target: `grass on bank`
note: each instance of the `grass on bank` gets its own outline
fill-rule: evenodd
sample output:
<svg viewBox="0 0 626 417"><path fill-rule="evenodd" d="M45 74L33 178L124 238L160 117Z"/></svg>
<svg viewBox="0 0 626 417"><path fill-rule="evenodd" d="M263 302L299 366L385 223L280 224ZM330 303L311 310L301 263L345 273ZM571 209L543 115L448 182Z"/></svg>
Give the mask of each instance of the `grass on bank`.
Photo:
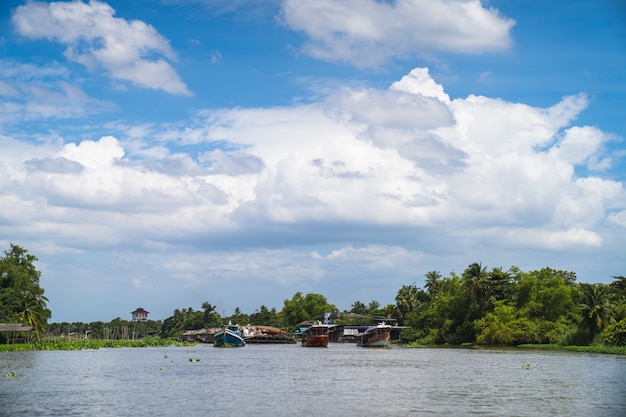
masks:
<svg viewBox="0 0 626 417"><path fill-rule="evenodd" d="M530 349L547 350L553 350L570 351L592 353L598 353L611 354L626 355L626 346L604 346L600 345L580 346L562 346L554 344L523 344L518 346L518 348Z"/></svg>
<svg viewBox="0 0 626 417"><path fill-rule="evenodd" d="M596 353L609 354L626 355L626 346L607 346L601 345L579 346L566 346L555 344L522 344L515 346L496 346L478 345L474 343L466 343L459 345L435 345L427 343L423 340L419 340L405 345L409 347L440 348L461 348L484 349L526 349L547 350L570 351L575 352Z"/></svg>
<svg viewBox="0 0 626 417"><path fill-rule="evenodd" d="M29 343L4 344L0 344L0 352L15 351L54 350L81 350L107 348L138 347L186 346L192 345L192 343L182 342L175 339L147 338L135 340L93 340L89 339L85 340L79 339L46 339Z"/></svg>

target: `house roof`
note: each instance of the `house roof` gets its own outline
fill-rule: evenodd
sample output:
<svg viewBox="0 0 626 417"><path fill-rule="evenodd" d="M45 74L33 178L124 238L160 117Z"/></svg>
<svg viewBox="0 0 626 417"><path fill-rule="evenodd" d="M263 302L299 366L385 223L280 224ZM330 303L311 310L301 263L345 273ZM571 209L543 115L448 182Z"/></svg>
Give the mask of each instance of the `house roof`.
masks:
<svg viewBox="0 0 626 417"><path fill-rule="evenodd" d="M28 326L21 324L13 323L9 323L11 324L0 324L0 332L14 332L31 331L34 329L32 326Z"/></svg>
<svg viewBox="0 0 626 417"><path fill-rule="evenodd" d="M138 308L134 311L130 313L133 314L137 314L142 313L149 314L149 312L144 310L144 309L140 307L141 308Z"/></svg>

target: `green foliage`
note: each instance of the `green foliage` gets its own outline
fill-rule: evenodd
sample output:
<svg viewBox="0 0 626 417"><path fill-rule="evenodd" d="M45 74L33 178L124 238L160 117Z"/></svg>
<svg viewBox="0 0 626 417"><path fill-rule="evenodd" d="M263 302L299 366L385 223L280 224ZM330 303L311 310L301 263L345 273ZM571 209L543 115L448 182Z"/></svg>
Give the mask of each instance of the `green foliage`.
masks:
<svg viewBox="0 0 626 417"><path fill-rule="evenodd" d="M260 305L262 306L249 316L249 322L254 325L259 325L270 326L279 328L283 327L283 323L281 323L275 308L269 309L264 305Z"/></svg>
<svg viewBox="0 0 626 417"><path fill-rule="evenodd" d="M410 285L405 285L400 288L396 296L396 303L398 311L398 316L399 324L404 325L408 324L409 314L415 311L424 303L430 300L430 296L425 292L414 284Z"/></svg>
<svg viewBox="0 0 626 417"><path fill-rule="evenodd" d="M582 316L581 327L589 332L589 341L593 341L606 325L614 322L613 313L613 305L610 300L611 295L608 286L597 284L581 284L584 296L584 300L580 305Z"/></svg>
<svg viewBox="0 0 626 417"><path fill-rule="evenodd" d="M497 301L493 312L489 312L485 317L477 321L477 328L479 332L476 343L490 345L516 345L524 343L538 343L538 330L537 325L526 317L519 317L515 307L502 301Z"/></svg>
<svg viewBox="0 0 626 417"><path fill-rule="evenodd" d="M560 317L565 317L570 320L579 320L578 306L582 297L582 290L574 284L575 274L569 272L559 271L548 268L543 269L521 275L518 281L516 291L517 307L522 310L524 315L534 319L542 319L553 322L557 321Z"/></svg>
<svg viewBox="0 0 626 417"><path fill-rule="evenodd" d="M617 276L615 285L604 285L576 284L576 273L548 268L525 273L513 266L507 272L498 267L489 270L480 263L472 263L459 278L453 271L449 277L440 278L437 271L430 271L426 276L427 298L421 298L414 285L405 285L398 292L396 301L402 324L411 327L402 333L402 339L409 343L460 344L471 343L512 346L526 343L535 344L555 344L564 345L569 343L586 344L593 342L599 332L608 337L607 326L616 317L626 319L626 290L622 289L623 279Z"/></svg>
<svg viewBox="0 0 626 417"><path fill-rule="evenodd" d="M173 339L151 338L136 340L100 340L90 339L86 340L72 339L49 338L31 343L22 344L0 345L0 351L15 351L38 350L81 350L107 348L136 347L184 346L190 345L187 343L183 343Z"/></svg>
<svg viewBox="0 0 626 417"><path fill-rule="evenodd" d="M216 307L205 301L202 305L202 311L195 311L190 307L186 309L179 310L179 309L174 310L173 315L163 321L161 328L161 337L166 338L177 338L184 332L188 330L198 330L204 328L209 328L221 326L223 320L215 310Z"/></svg>
<svg viewBox="0 0 626 417"><path fill-rule="evenodd" d="M601 334L603 342L607 345L612 346L619 346L626 347L626 318L618 322L607 326Z"/></svg>
<svg viewBox="0 0 626 417"><path fill-rule="evenodd" d="M160 330L162 323L159 321L149 320L145 322L134 322L122 319L118 317L107 323L100 321L90 323L76 322L70 323L66 322L52 323L48 326L48 334L54 337L69 338L80 340L84 340L88 339L95 340L131 340L138 339L157 334Z"/></svg>
<svg viewBox="0 0 626 417"><path fill-rule="evenodd" d="M309 293L304 296L299 291L289 300L284 300L284 305L280 315L285 325L292 328L304 321L311 320L315 320L321 315L328 313L337 312L336 306L328 303L327 299L322 294Z"/></svg>
<svg viewBox="0 0 626 417"><path fill-rule="evenodd" d="M240 325L245 326L250 323L250 319L248 315L241 312L241 310L237 306L232 316L228 317L227 316L224 320L225 322L229 322Z"/></svg>
<svg viewBox="0 0 626 417"><path fill-rule="evenodd" d="M445 278L436 270L426 272L424 290L414 284L401 286L395 298L395 303L383 307L374 299L367 305L360 301L353 302L350 312L364 316L363 325L373 316L396 318L406 328L401 335L402 341L415 344L460 344L471 343L513 346L523 344L584 345L601 343L618 348L626 346L626 277L616 275L612 284L576 284L576 273L546 267L536 271L524 272L514 266L504 272L501 267L489 270L480 263L471 263L459 277L453 272ZM39 285L40 273L35 266L37 259L21 247L12 244L0 260L0 322L33 325L38 342L27 346L32 349L89 349L134 345L141 346L151 342L146 336L159 333L166 344L169 338L178 338L184 331L216 327L227 321L244 325L251 324L294 328L303 321L319 319L324 313L338 312L337 308L321 294L297 292L292 298L284 301L283 309L278 312L263 305L249 316L237 308L231 317L221 318L214 305L204 302L200 311L189 308L177 309L165 321L131 322L117 318L108 323L46 323L51 315L43 289ZM47 326L48 331L63 338L40 340ZM343 324L362 324L358 319Z"/></svg>
<svg viewBox="0 0 626 417"><path fill-rule="evenodd" d="M435 299L438 293L439 289L439 281L442 277L439 271L435 270L431 270L425 274L426 279L425 282L424 287L427 291L431 299Z"/></svg>
<svg viewBox="0 0 626 417"><path fill-rule="evenodd" d="M428 325L434 332L429 331L436 344L449 343L452 339L456 340L463 332L457 332L457 329L466 322L468 317L475 308L471 306L471 301L463 287L461 280L456 274L452 273L450 277L443 278L439 284L439 291L436 299L427 307L431 310L429 315L424 316L431 319ZM461 342L467 342L473 340L464 340Z"/></svg>
<svg viewBox="0 0 626 417"><path fill-rule="evenodd" d="M0 322L7 323L21 323L34 328L34 332L38 340L45 332L47 321L51 316L51 312L47 307L48 300L45 296L43 288L39 285L40 274L35 265L38 259L34 256L29 254L27 250L11 243L9 249L4 252L4 257L0 258Z"/></svg>
<svg viewBox="0 0 626 417"><path fill-rule="evenodd" d="M350 313L364 315L368 314L368 309L366 305L362 302L360 301L356 301L352 304L351 308Z"/></svg>

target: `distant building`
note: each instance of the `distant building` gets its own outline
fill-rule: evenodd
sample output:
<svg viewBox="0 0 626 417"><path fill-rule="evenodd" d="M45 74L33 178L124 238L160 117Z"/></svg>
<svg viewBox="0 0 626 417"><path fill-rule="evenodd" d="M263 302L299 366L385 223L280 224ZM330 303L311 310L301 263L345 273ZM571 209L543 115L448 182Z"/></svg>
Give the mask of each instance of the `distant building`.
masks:
<svg viewBox="0 0 626 417"><path fill-rule="evenodd" d="M132 321L137 322L144 322L148 320L148 316L149 312L140 307L135 310L135 311L131 312L132 316Z"/></svg>

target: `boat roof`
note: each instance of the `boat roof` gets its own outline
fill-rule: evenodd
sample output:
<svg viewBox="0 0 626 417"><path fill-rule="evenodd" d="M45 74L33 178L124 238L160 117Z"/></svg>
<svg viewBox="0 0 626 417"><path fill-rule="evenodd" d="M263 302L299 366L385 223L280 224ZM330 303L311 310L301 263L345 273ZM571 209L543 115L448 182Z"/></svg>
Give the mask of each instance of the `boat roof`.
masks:
<svg viewBox="0 0 626 417"><path fill-rule="evenodd" d="M337 325L325 324L314 324L310 326L303 330L302 329L302 333L304 333L314 328L328 328L328 329L332 328L337 327Z"/></svg>

